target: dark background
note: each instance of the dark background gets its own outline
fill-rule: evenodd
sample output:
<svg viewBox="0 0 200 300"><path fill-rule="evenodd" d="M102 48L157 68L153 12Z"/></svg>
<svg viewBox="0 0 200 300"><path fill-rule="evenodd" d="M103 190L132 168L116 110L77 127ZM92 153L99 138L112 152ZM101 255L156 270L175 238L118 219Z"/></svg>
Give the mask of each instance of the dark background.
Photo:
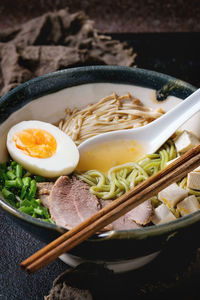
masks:
<svg viewBox="0 0 200 300"><path fill-rule="evenodd" d="M136 66L153 70L171 75L184 80L200 88L200 8L199 1L111 1L107 1L106 5L99 1L36 1L2 0L0 4L0 30L23 22L46 11L69 6L71 11L82 9L94 20L97 28L104 32L111 33L113 37L132 45L137 53ZM184 299L199 299L200 267L198 236L199 232L194 230L183 242L172 242L171 246L154 262L142 269L128 274L120 275L113 279L115 289L109 294L108 299L116 299L118 294L119 299L168 299L175 296ZM48 294L54 279L62 272L70 268L63 263L59 259L34 275L28 275L20 270L19 263L24 259L42 247L43 243L20 228L0 210L0 300L10 300L14 299L21 300L27 299L32 300L43 299L43 296ZM131 298L126 296L131 292Z"/></svg>
<svg viewBox="0 0 200 300"><path fill-rule="evenodd" d="M90 18L94 20L97 29L106 32L111 32L124 33L129 32L133 33L156 32L200 32L200 9L199 0L114 0L107 0L105 1L99 0L25 0L0 0L0 12L1 16L0 21L0 27L3 28L24 22L33 17L38 16L45 12L68 7L72 13L78 10L83 10Z"/></svg>

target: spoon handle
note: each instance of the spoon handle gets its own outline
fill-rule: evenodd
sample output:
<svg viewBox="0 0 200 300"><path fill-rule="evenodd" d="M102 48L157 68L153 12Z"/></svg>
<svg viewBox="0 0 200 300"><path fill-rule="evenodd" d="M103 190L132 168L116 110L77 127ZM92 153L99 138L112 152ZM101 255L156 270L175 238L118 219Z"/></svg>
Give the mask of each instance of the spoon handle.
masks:
<svg viewBox="0 0 200 300"><path fill-rule="evenodd" d="M153 134L152 144L156 146L157 150L159 145L160 147L175 131L196 113L200 110L200 89L198 89L192 94L179 104L172 109L166 114L161 117L150 124L149 128L151 131L151 137ZM154 151L154 149L151 150Z"/></svg>

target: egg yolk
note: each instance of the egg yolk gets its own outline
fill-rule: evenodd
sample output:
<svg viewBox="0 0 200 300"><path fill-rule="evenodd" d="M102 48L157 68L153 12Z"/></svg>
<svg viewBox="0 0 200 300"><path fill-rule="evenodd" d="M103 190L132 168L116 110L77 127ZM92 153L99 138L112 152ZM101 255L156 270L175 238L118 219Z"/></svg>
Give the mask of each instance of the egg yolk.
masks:
<svg viewBox="0 0 200 300"><path fill-rule="evenodd" d="M57 147L57 143L54 137L48 132L44 130L40 129L26 129L24 130L19 132L15 134L14 133L13 139L17 148L21 150L27 155L32 157L43 158L48 158L54 155L56 151Z"/></svg>

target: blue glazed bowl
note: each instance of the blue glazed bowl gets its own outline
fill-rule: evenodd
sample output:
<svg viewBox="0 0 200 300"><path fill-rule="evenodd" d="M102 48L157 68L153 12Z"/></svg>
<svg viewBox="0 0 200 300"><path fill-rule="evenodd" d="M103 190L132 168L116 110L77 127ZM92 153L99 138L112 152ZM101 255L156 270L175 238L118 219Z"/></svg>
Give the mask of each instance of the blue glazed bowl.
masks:
<svg viewBox="0 0 200 300"><path fill-rule="evenodd" d="M65 108L84 107L86 104L94 102L114 92L118 94L124 94L128 92L141 99L144 104L151 107L160 107L167 111L196 90L196 88L182 81L166 75L147 70L132 68L112 66L91 66L64 70L42 76L25 83L16 88L0 99L0 133L1 137L0 146L0 162L6 161L7 153L5 144L7 132L12 125L23 120L35 119L54 123L63 117ZM171 222L157 226L144 227L136 230L111 231L104 233L95 235L72 250L67 254L61 256L62 260L71 265L75 265L82 261L87 260L97 262L103 262L110 268L117 272L138 268L152 260L167 244L170 237L181 232L190 232L200 224L200 213L199 211ZM2 199L0 199L0 205L3 210L21 226L44 242L48 243L67 230L64 228L35 219L25 214L20 212L12 207ZM193 120L183 126L187 128L198 131L198 115Z"/></svg>

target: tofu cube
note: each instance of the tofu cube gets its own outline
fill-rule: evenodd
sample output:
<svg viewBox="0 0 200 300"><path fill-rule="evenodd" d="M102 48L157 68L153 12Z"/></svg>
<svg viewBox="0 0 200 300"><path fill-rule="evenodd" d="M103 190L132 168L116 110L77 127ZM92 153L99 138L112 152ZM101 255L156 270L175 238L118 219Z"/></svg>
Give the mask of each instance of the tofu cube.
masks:
<svg viewBox="0 0 200 300"><path fill-rule="evenodd" d="M192 196L187 197L183 200L177 204L177 208L178 212L182 215L180 216L184 216L194 212L200 209L200 205L197 199L194 195L190 195Z"/></svg>
<svg viewBox="0 0 200 300"><path fill-rule="evenodd" d="M158 193L158 199L161 201L170 208L170 209L175 207L178 202L179 202L188 196L188 191L180 187L175 183L174 183L172 184Z"/></svg>
<svg viewBox="0 0 200 300"><path fill-rule="evenodd" d="M187 187L192 189L199 190L200 190L200 172L191 172L188 174L187 181Z"/></svg>
<svg viewBox="0 0 200 300"><path fill-rule="evenodd" d="M175 145L178 153L184 153L191 149L199 144L200 144L200 140L193 134L192 133L187 131L183 131L180 135L175 141Z"/></svg>
<svg viewBox="0 0 200 300"><path fill-rule="evenodd" d="M155 209L155 213L151 220L153 224L157 225L172 221L176 219L176 218L173 214L167 207L165 204L162 204L156 208Z"/></svg>

